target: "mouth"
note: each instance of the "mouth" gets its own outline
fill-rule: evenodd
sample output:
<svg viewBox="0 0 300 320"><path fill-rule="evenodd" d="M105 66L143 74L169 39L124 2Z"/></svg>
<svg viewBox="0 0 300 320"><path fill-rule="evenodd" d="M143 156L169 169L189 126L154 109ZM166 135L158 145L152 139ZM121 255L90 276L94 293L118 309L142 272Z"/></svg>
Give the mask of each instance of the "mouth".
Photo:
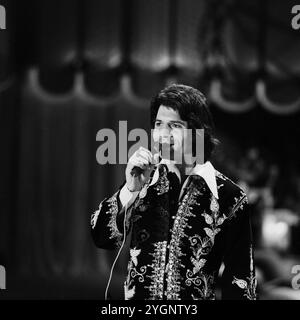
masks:
<svg viewBox="0 0 300 320"><path fill-rule="evenodd" d="M159 143L158 149L160 157L164 159L172 159L174 156L174 143L166 143L162 142L164 143Z"/></svg>

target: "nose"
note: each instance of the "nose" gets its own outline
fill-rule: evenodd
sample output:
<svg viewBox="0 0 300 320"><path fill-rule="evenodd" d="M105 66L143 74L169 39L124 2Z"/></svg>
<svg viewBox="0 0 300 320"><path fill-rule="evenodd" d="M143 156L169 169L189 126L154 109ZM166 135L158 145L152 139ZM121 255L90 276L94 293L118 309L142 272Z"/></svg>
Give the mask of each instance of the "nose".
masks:
<svg viewBox="0 0 300 320"><path fill-rule="evenodd" d="M159 142L162 143L171 143L172 138L173 138L171 134L170 133L170 128L167 126L166 125L162 126L159 130Z"/></svg>
<svg viewBox="0 0 300 320"><path fill-rule="evenodd" d="M158 131L159 141L161 142L166 141L166 142L170 140L170 128L166 125L161 125L161 126Z"/></svg>

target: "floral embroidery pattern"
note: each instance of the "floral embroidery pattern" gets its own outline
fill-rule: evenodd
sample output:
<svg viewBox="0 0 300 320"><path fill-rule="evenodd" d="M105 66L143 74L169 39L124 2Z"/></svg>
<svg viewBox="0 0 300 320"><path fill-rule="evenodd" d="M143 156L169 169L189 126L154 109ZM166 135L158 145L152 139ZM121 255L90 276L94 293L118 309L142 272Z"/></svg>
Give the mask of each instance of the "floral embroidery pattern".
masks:
<svg viewBox="0 0 300 320"><path fill-rule="evenodd" d="M240 279L234 276L233 279L232 284L236 284L239 288L244 290L244 295L247 299L252 300L256 300L256 290L257 282L256 278L254 274L253 257L253 250L251 245L250 247L250 276L246 278L247 280Z"/></svg>
<svg viewBox="0 0 300 320"><path fill-rule="evenodd" d="M212 195L210 205L210 214L205 211L202 214L208 227L203 228L207 236L203 238L197 234L189 238L190 243L192 251L192 255L190 259L193 265L193 270L187 270L186 275L186 279L185 284L189 286L194 285L196 290L199 292L202 298L209 296L213 298L213 295L210 283L213 281L213 276L212 279L208 277L202 273L202 269L207 261L205 257L208 255L214 245L215 237L220 231L220 227L226 219L226 217L223 213L222 217L219 213L219 205L217 199ZM201 284L202 290L198 289Z"/></svg>
<svg viewBox="0 0 300 320"><path fill-rule="evenodd" d="M104 202L107 199L104 199L99 205L98 210L95 211L91 216L91 225L92 229L94 229L96 225L96 223L98 219L98 217L102 208L102 206Z"/></svg>
<svg viewBox="0 0 300 320"><path fill-rule="evenodd" d="M200 283L202 284L201 288L197 287L196 288L196 289L199 294L199 296L195 296L194 294L191 295L194 301L195 300L215 300L214 281L215 280L213 275L207 275L203 273L201 273L198 278Z"/></svg>
<svg viewBox="0 0 300 320"><path fill-rule="evenodd" d="M119 230L117 226L116 219L118 212L118 206L116 194L115 195L108 199L106 198L99 204L99 208L91 215L91 221L90 221L92 229L94 229L96 225L99 215L105 202L108 204L109 210L105 213L110 216L109 219L108 226L110 230L110 235L109 239L115 239L117 248L121 247L122 234Z"/></svg>
<svg viewBox="0 0 300 320"><path fill-rule="evenodd" d="M124 290L125 300L129 300L133 298L135 294L135 286L134 286L130 289L129 290L129 285L126 281L124 284Z"/></svg>
<svg viewBox="0 0 300 320"><path fill-rule="evenodd" d="M220 261L228 251L223 251L223 240L228 236L230 240L235 239L235 232L228 233L224 222L236 216L246 208L247 199L245 194L240 188L233 186L230 179L216 172L219 195L219 199L206 189L207 185L203 179L192 175L182 192L182 196L179 202L174 202L173 193L168 189L174 187L166 166L160 166L158 181L149 187L151 192L147 193L144 198L139 198L131 207L130 225L133 232L127 276L124 283L125 299L195 299L206 300L215 299L215 283ZM123 213L118 206L117 193L111 198L104 200L100 203L99 208L91 217L91 225L99 243L105 248L115 248L113 241L107 241L108 237L121 244L123 233L117 226L117 216L119 225L119 215ZM252 248L250 254L250 263L242 263L237 266L231 264L231 259L227 267L223 290L229 286L236 289L235 293L231 290L224 290L224 299L238 296L249 299L255 299L256 280L253 271ZM233 246L230 254L237 256L244 250L249 250L250 241L248 225L242 224L243 232L239 233L244 247ZM249 260L249 255L242 254L240 258ZM173 226L169 229L172 214ZM98 223L101 217L105 223ZM216 251L212 251L215 244L217 246ZM221 230L225 227L226 231L222 234ZM173 208L169 203L176 203ZM164 195L156 199L156 195Z"/></svg>
<svg viewBox="0 0 300 320"><path fill-rule="evenodd" d="M110 239L115 239L117 248L118 248L121 246L122 236L122 232L121 234L117 226L116 220L118 212L118 205L116 195L114 195L114 196L107 200L108 205L109 209L106 213L107 214L110 216L108 226L110 230L111 234L109 238Z"/></svg>
<svg viewBox="0 0 300 320"><path fill-rule="evenodd" d="M191 212L192 206L197 203L195 198L201 193L193 184L189 189L189 190L184 197L180 205L175 218L174 225L172 231L171 239L169 247L169 258L168 263L166 267L167 277L166 279L167 283L166 296L168 300L179 300L180 298L179 294L181 289L180 282L181 278L180 273L180 269L185 267L181 262L181 257L187 255L182 252L181 246L182 238L187 237L184 229L192 227L188 225L188 218L197 216Z"/></svg>
<svg viewBox="0 0 300 320"><path fill-rule="evenodd" d="M144 266L140 267L140 271L137 270L138 260L138 256L141 252L141 249L140 249L132 248L134 249L130 249L130 260L128 264L128 273L127 278L124 284L125 297L125 301L133 298L135 294L135 285L131 285L134 283L134 278L138 277L137 278L139 282L144 282L144 276L148 267Z"/></svg>
<svg viewBox="0 0 300 320"><path fill-rule="evenodd" d="M216 177L217 177L223 180L224 181L230 180L221 173L217 170L215 170Z"/></svg>
<svg viewBox="0 0 300 320"><path fill-rule="evenodd" d="M169 181L167 177L167 170L165 166L166 165L161 165L163 166L159 167L159 170L163 170L162 175L159 176L159 180L158 180L157 184L154 189L157 191L157 195L161 195L168 192L169 190ZM161 168L163 169L160 169Z"/></svg>
<svg viewBox="0 0 300 320"><path fill-rule="evenodd" d="M202 239L198 234L189 238L190 242L192 246L193 255L191 258L191 260L194 265L194 273L196 273L201 269L195 268L199 263L199 262L203 256L207 255L214 244L215 236L221 231L220 227L226 219L225 213L220 217L219 210L219 206L216 198L212 196L211 202L210 206L211 214L204 211L202 214L208 227L203 228L207 236Z"/></svg>
<svg viewBox="0 0 300 320"><path fill-rule="evenodd" d="M164 275L164 274L166 259L167 241L164 241L160 242L154 243L154 253L149 253L154 257L152 265L148 265L152 270L151 275L147 276L151 279L151 283L149 287L146 287L149 289L150 295L150 300L164 299L163 298Z"/></svg>
<svg viewBox="0 0 300 320"><path fill-rule="evenodd" d="M231 209L230 213L228 217L229 220L233 218L234 217L236 217L236 213L238 209L243 209L244 205L249 202L248 201L247 197L245 193L241 191L241 196L239 197L234 197L234 203Z"/></svg>

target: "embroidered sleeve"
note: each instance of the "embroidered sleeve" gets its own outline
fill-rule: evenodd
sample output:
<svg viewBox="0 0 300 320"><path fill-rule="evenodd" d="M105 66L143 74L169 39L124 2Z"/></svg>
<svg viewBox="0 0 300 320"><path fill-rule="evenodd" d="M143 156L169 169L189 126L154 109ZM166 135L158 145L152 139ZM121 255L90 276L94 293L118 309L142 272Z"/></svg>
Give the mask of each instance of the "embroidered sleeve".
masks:
<svg viewBox="0 0 300 320"><path fill-rule="evenodd" d="M124 220L124 208L120 202L119 195L120 190L118 190L113 196L109 198L105 198L100 204L98 209L91 215L91 229L92 237L96 246L100 248L112 250L120 247L123 240ZM125 221L126 232L128 232L130 228L129 223L129 216L127 212L126 223Z"/></svg>
<svg viewBox="0 0 300 320"><path fill-rule="evenodd" d="M255 270L253 258L252 237L248 203L246 195L243 195L242 197L236 200L234 205L229 216L228 227L225 246L225 252L223 261L225 267L223 272L221 281L222 299L228 299L232 300L243 299L256 300L256 285Z"/></svg>

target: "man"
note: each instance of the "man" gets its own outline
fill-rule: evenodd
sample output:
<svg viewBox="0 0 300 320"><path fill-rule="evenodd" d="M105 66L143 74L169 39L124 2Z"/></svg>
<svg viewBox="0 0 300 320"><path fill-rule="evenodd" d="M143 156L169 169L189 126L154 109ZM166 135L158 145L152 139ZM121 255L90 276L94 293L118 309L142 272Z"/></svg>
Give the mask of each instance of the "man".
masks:
<svg viewBox="0 0 300 320"><path fill-rule="evenodd" d="M159 147L154 155L148 150L142 147L132 155L128 162L125 173L126 182L112 197L104 199L91 219L92 235L95 243L99 248L112 249L120 247L124 242L124 231L131 232L130 257L128 264L128 274L124 284L125 292L125 299L165 299L169 300L190 299L215 299L216 282L222 265L223 269L220 285L223 299L255 299L256 280L254 272L249 213L246 195L236 184L215 169L209 160L217 141L213 136L213 123L204 95L199 91L191 87L175 84L167 87L156 95L151 102L151 121L153 129L153 139ZM190 159L195 159L195 139L198 129L204 129L204 163L192 163ZM193 130L192 152L187 152L185 141L187 129ZM160 146L168 147L170 158L164 157ZM178 161L178 154L182 154L183 161Z"/></svg>

